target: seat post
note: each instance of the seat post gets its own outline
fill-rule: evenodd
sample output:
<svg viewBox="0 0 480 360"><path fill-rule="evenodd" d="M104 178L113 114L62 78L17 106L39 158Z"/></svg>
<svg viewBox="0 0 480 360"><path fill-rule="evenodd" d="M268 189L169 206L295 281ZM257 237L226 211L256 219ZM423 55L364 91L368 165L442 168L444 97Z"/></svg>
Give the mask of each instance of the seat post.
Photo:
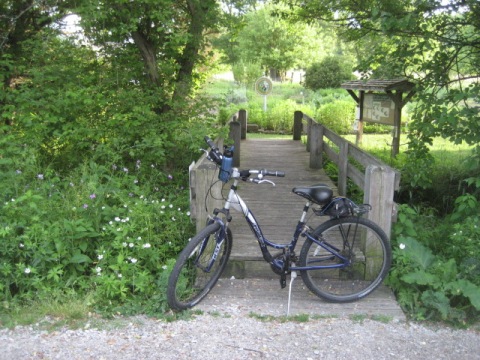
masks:
<svg viewBox="0 0 480 360"><path fill-rule="evenodd" d="M309 201L307 201L303 209L302 216L301 214L300 222L304 223L305 221L306 216L309 210L309 208L311 204L311 202Z"/></svg>

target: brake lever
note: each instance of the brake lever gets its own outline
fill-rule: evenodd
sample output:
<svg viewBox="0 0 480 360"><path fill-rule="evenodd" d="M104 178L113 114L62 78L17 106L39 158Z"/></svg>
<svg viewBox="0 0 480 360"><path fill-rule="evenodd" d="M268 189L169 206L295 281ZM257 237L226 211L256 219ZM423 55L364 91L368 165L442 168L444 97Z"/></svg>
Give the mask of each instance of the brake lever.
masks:
<svg viewBox="0 0 480 360"><path fill-rule="evenodd" d="M273 182L269 180L263 179L250 179L250 181L257 184L268 183L272 185L272 186L276 186L277 185Z"/></svg>

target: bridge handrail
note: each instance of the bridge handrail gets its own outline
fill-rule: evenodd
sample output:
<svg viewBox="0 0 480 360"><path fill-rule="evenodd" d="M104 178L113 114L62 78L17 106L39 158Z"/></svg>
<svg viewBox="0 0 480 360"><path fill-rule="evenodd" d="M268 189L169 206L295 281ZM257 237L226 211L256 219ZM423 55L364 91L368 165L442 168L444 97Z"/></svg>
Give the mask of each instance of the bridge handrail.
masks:
<svg viewBox="0 0 480 360"><path fill-rule="evenodd" d="M382 227L389 236L392 222L396 219L396 205L393 199L395 191L399 189L400 183L400 172L377 159L359 148L326 127L300 111L296 111L294 117L294 140L299 140L303 131L307 136L307 149L310 153L310 168L323 168L323 158L324 154L338 166L338 192L340 196L345 196L347 192L347 178L351 179L355 184L364 190L364 203L370 204L373 208L368 217ZM338 152L329 144L327 139L338 147ZM358 167L357 163L364 167L364 172Z"/></svg>

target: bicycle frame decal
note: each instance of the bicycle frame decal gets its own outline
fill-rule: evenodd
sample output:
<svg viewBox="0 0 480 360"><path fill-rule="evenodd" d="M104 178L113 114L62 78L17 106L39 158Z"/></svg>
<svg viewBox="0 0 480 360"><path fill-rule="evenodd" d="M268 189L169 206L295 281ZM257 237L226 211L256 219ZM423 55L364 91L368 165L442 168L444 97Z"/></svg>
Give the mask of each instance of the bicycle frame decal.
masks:
<svg viewBox="0 0 480 360"><path fill-rule="evenodd" d="M226 234L225 225L221 219L216 217L216 218L210 220L208 224L215 222L219 223L221 227L218 232L215 239L216 243L215 248L211 257L206 267L204 267L199 264L199 260L208 243L211 239L209 238L204 239L200 250L195 262L202 270L206 272L210 272L217 258L223 243L225 239Z"/></svg>

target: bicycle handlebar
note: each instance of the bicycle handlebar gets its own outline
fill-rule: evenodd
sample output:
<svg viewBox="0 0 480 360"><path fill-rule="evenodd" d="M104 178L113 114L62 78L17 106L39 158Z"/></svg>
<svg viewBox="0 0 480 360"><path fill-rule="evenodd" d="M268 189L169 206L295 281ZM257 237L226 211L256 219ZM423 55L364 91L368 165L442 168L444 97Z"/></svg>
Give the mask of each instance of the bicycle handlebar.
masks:
<svg viewBox="0 0 480 360"><path fill-rule="evenodd" d="M258 170L252 169L248 169L250 170L241 170L240 173L240 177L244 180L246 180L250 175L255 174L260 178L263 178L264 176L268 176L285 177L285 172L281 171L273 171L265 169Z"/></svg>
<svg viewBox="0 0 480 360"><path fill-rule="evenodd" d="M205 136L204 139L205 141L211 149L207 154L207 158L211 161L216 163L216 164L220 166L221 165L223 156L220 151L215 145L213 141L207 136Z"/></svg>
<svg viewBox="0 0 480 360"><path fill-rule="evenodd" d="M204 139L205 141L209 146L212 150L218 150L213 141L207 136L205 136Z"/></svg>
<svg viewBox="0 0 480 360"><path fill-rule="evenodd" d="M285 177L285 172L281 171L275 171L264 169L257 170L253 169L243 170L239 171L241 179L245 181L249 178L250 175L256 175L261 180L265 176ZM205 141L211 149L207 154L208 159L220 166L222 162L223 155L211 139L207 135L204 138Z"/></svg>

